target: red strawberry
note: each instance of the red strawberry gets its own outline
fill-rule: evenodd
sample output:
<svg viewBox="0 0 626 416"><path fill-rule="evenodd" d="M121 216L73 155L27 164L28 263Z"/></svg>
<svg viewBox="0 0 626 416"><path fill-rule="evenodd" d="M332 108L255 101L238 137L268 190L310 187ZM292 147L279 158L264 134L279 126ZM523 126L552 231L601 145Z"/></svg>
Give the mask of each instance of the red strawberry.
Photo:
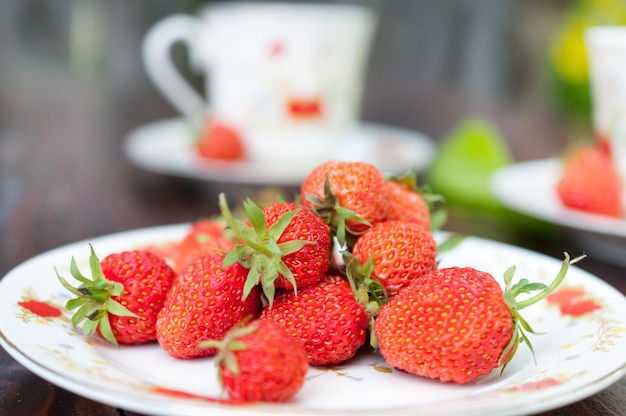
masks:
<svg viewBox="0 0 626 416"><path fill-rule="evenodd" d="M208 339L221 339L235 325L248 316L257 316L261 307L260 295L257 288L252 288L248 296L243 301L244 284L246 280L246 271L238 263L223 269L224 253L211 253L197 259L177 278L158 316L157 325L157 339L162 348L171 356L177 358L192 358L214 354L215 350L198 348L198 342Z"/></svg>
<svg viewBox="0 0 626 416"><path fill-rule="evenodd" d="M249 220L248 224L234 220L228 208L224 195L219 196L223 214L230 226L243 242L228 254L224 264L228 265L238 262L249 270L246 288L248 289L260 283L269 302L273 302L275 288L297 289L307 287L321 280L330 264L331 244L331 236L329 228L321 218L308 209L291 202L280 202L272 204L262 209L249 199L243 203Z"/></svg>
<svg viewBox="0 0 626 416"><path fill-rule="evenodd" d="M371 277L383 285L388 295L392 296L413 279L435 270L437 265L437 245L430 231L417 223L401 221L385 221L375 225L358 238L352 251L355 258L363 265L371 257L373 257L373 268Z"/></svg>
<svg viewBox="0 0 626 416"><path fill-rule="evenodd" d="M357 235L363 232L372 225L385 219L387 215L388 203L385 188L385 179L383 174L373 165L363 162L346 162L333 160L324 163L316 167L306 176L301 187L300 196L303 205L310 208L324 219L336 235L342 245L350 235Z"/></svg>
<svg viewBox="0 0 626 416"><path fill-rule="evenodd" d="M466 383L508 363L516 351L520 340L532 348L524 330L534 333L528 323L520 316L518 311L535 303L549 295L563 280L569 266L582 258L570 259L566 252L565 259L555 280L548 286L537 283L530 283L525 278L511 287L511 281L515 270L513 266L504 273L506 290L503 294L500 286L490 274L471 268L452 267L439 270L416 279L381 307L374 324L375 335L382 355L388 364L410 373L447 382ZM538 292L518 302L517 295L526 295Z"/></svg>
<svg viewBox="0 0 626 416"><path fill-rule="evenodd" d="M428 205L421 194L404 184L396 181L388 181L386 184L386 191L389 203L389 208L386 220L397 220L417 223L421 225L426 229L430 229L431 225L430 213Z"/></svg>
<svg viewBox="0 0 626 416"><path fill-rule="evenodd" d="M587 212L619 218L623 216L624 210L622 203L622 183L609 155L603 150L593 147L586 147L575 150L565 162L563 171L556 188L557 194L560 200L566 207Z"/></svg>
<svg viewBox="0 0 626 416"><path fill-rule="evenodd" d="M306 351L308 360L311 365L320 366L338 364L354 356L358 350L365 342L369 319L363 305L356 300L349 283L341 277L329 275L315 285L301 290L296 294L290 291L282 291L277 293L272 307L266 306L261 313L260 320L270 320L281 325L287 332L302 343Z"/></svg>
<svg viewBox="0 0 626 416"><path fill-rule="evenodd" d="M57 273L59 279L65 287L78 297L67 302L66 307L71 310L79 308L72 318L72 323L75 328L84 319L83 332L88 337L96 331L113 344L139 344L155 341L157 315L161 308L175 278L175 274L162 257L148 251L126 251L108 255L100 262L91 245L91 253L89 260L93 281L83 276L72 257L70 270L73 277L83 283L76 289Z"/></svg>
<svg viewBox="0 0 626 416"><path fill-rule="evenodd" d="M216 357L216 364L219 370L219 379L232 401L253 402L261 401L272 402L286 402L293 398L303 385L309 367L303 347L297 340L287 334L281 326L269 321L255 320L242 327L238 326L232 329L221 342L211 340L200 343L201 348L218 348L219 352Z"/></svg>
<svg viewBox="0 0 626 416"><path fill-rule="evenodd" d="M225 230L225 223L219 218L207 218L195 222L181 240L165 245L147 247L149 250L161 255L167 259L177 273L181 273L187 266L197 258L212 252L218 252L227 253L235 247L234 238L227 234L227 230Z"/></svg>
<svg viewBox="0 0 626 416"><path fill-rule="evenodd" d="M386 194L389 204L386 220L396 220L414 222L422 225L428 229L438 229L446 219L446 212L440 204L444 202L444 198L440 195L432 193L427 187L418 187L416 177L414 174L409 173L402 176L392 176L386 179Z"/></svg>
<svg viewBox="0 0 626 416"><path fill-rule="evenodd" d="M245 155L244 145L241 137L237 131L226 124L208 120L203 127L197 145L197 152L201 157L210 159L233 160L239 160L244 159Z"/></svg>

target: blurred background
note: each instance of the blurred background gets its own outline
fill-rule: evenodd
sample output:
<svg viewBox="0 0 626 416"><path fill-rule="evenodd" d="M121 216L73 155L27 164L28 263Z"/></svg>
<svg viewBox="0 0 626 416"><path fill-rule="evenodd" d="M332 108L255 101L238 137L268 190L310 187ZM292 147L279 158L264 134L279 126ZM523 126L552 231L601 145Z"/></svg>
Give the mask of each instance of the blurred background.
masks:
<svg viewBox="0 0 626 416"><path fill-rule="evenodd" d="M173 194L199 191L132 168L124 159L120 145L128 132L141 124L179 115L149 81L140 60L143 35L155 22L172 13L194 13L209 1L137 0L132 1L62 0L0 0L0 234L10 231L20 223L30 224L30 218L47 218L29 226L54 233L58 244L97 234L176 221L189 221L201 214L196 207L182 213L172 199ZM506 147L511 161L554 156L575 136L589 137L590 112L585 51L582 44L582 30L593 23L626 23L626 4L619 0L368 0L350 2L367 4L379 13L379 23L369 63L362 114L364 120L414 129L439 142L467 117L477 117L489 123ZM95 167L104 167L109 174L84 183L100 183L105 198L98 201L83 201L80 216L71 202L85 191L73 176L75 171L86 172ZM174 50L182 69L198 87L203 82L186 67L186 50ZM541 150L528 148L527 139L542 135ZM10 247L20 247L20 241L13 241L2 255L14 262ZM127 220L124 212L146 212L140 219ZM34 245L21 253L35 253L47 247ZM115 200L116 190L124 187L125 200ZM161 189L170 185L168 199L161 198ZM214 194L206 197L207 204L215 204ZM37 200L24 203L24 194ZM23 166L38 166L29 173ZM159 204L160 210L150 211L152 205ZM38 189L23 189L26 183Z"/></svg>
<svg viewBox="0 0 626 416"><path fill-rule="evenodd" d="M372 86L390 80L407 86L424 85L481 101L514 106L539 106L541 111L558 106L586 117L588 109L586 78L587 73L581 34L584 27L593 23L622 23L626 21L626 8L622 0L555 0L548 2L540 0L355 0L334 2L367 4L378 11L380 17L378 31L370 61L369 80ZM210 1L139 0L133 1L60 0L53 2L38 0L0 0L0 80L4 127L11 112L29 111L25 107L41 105L44 98L54 96L51 91L66 91L64 95L54 97L56 103L78 96L106 99L113 96L118 101L137 100L142 104L135 110L153 118L169 115L147 79L140 60L141 40L148 28L162 17L176 12L193 13ZM415 125L414 117L399 113L395 122L428 130L431 126ZM566 97L555 94L556 88L571 87ZM375 103L366 102L365 109L375 113ZM179 60L184 62L184 50Z"/></svg>

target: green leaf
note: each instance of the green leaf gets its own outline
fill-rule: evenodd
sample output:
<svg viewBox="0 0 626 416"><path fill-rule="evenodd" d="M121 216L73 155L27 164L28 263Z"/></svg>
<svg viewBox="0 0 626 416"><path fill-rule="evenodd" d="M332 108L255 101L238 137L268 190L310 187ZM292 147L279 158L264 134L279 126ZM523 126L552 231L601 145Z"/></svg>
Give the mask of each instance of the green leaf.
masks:
<svg viewBox="0 0 626 416"><path fill-rule="evenodd" d="M511 266L505 271L504 276L504 281L507 287L509 287L511 283L516 270L516 266Z"/></svg>
<svg viewBox="0 0 626 416"><path fill-rule="evenodd" d="M283 214L280 217L270 228L270 237L275 240L278 240L282 235L284 231L288 226L291 222L293 218L301 208L297 209L293 210Z"/></svg>
<svg viewBox="0 0 626 416"><path fill-rule="evenodd" d="M90 301L88 298L82 297L81 298L77 298L68 300L65 306L69 311L73 310L82 306L86 303Z"/></svg>
<svg viewBox="0 0 626 416"><path fill-rule="evenodd" d="M242 300L248 299L247 298L254 287L259 283L261 275L261 271L258 264L253 264L251 268L249 269L246 281L244 285Z"/></svg>
<svg viewBox="0 0 626 416"><path fill-rule="evenodd" d="M515 284L511 286L512 279L515 272L515 267L513 266L506 270L504 274L504 278L506 285L506 289L504 293L504 299L510 309L513 320L513 335L511 340L502 353L500 360L504 359L510 351L513 351L503 366L502 371L506 365L512 358L518 347L520 341L526 344L535 358L534 350L525 332L536 334L530 324L520 315L519 310L532 305L545 298L557 288L564 279L567 273L568 267L584 258L584 255L571 260L568 253L564 253L564 259L557 275L549 285L541 283L530 283L528 279L521 279ZM532 292L539 292L534 295L522 301L517 301L516 296L523 293L526 294Z"/></svg>
<svg viewBox="0 0 626 416"><path fill-rule="evenodd" d="M301 250L304 246L309 245L316 244L318 243L314 241L302 240L291 240L278 244L277 246L283 257L287 255Z"/></svg>
<svg viewBox="0 0 626 416"><path fill-rule="evenodd" d="M65 288L72 293L77 296L82 296L82 293L78 290L69 284L58 272L56 268L55 269L56 274L58 278L58 279L64 288Z"/></svg>
<svg viewBox="0 0 626 416"><path fill-rule="evenodd" d="M70 272L73 277L83 283L87 283L87 284L91 283L91 280L90 280L84 276L82 274L77 266L74 256L71 257L70 268Z"/></svg>
<svg viewBox="0 0 626 416"><path fill-rule="evenodd" d="M445 197L448 202L459 205L490 210L503 208L492 192L490 182L492 173L496 170L511 163L513 158L504 139L496 128L486 120L478 118L469 118L464 120L440 141L439 150L427 173L427 181L437 192Z"/></svg>
<svg viewBox="0 0 626 416"><path fill-rule="evenodd" d="M453 234L437 245L437 252L440 253L451 250L457 246L466 239L465 235Z"/></svg>
<svg viewBox="0 0 626 416"><path fill-rule="evenodd" d="M253 228L258 236L262 239L267 238L268 231L266 225L266 221L265 217L261 208L257 205L248 197L244 202L244 208L247 216Z"/></svg>
<svg viewBox="0 0 626 416"><path fill-rule="evenodd" d="M107 280L104 274L103 274L99 259L98 258L92 245L89 243L90 251L90 255L89 259L90 269L92 274L92 278L94 282L104 281Z"/></svg>
<svg viewBox="0 0 626 416"><path fill-rule="evenodd" d="M121 316L125 316L139 318L139 316L128 309L124 306L118 302L112 299L108 299L105 303L105 307L108 312L114 315Z"/></svg>
<svg viewBox="0 0 626 416"><path fill-rule="evenodd" d="M111 328L109 318L108 316L104 316L103 318L99 320L99 325L100 331L103 337L114 345L118 345L117 339L115 337Z"/></svg>
<svg viewBox="0 0 626 416"><path fill-rule="evenodd" d="M297 285L296 281L292 272L286 265L283 261L280 261L276 268L277 272L290 282L294 289L294 293L298 294L297 293Z"/></svg>
<svg viewBox="0 0 626 416"><path fill-rule="evenodd" d="M83 333L85 337L90 338L96 331L98 327L98 321L86 320L83 326Z"/></svg>

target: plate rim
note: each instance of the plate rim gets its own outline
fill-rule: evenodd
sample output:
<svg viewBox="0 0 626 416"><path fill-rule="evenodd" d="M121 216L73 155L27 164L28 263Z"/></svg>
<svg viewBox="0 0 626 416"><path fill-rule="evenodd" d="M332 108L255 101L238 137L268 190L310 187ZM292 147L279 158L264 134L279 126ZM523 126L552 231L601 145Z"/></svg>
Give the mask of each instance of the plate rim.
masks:
<svg viewBox="0 0 626 416"><path fill-rule="evenodd" d="M522 203L513 193L507 183L511 176L525 176L526 179L539 171L544 175L548 173L557 174L561 171L562 163L558 157L517 162L497 169L492 175L490 181L490 188L496 198L503 204L509 208L520 213L572 229L589 232L594 234L617 237L626 237L626 219L616 219L596 214L573 210L558 203L558 197L553 188L559 178L552 175L544 181L536 181L532 184L539 184L543 196L547 191L556 203L552 205L550 213L540 209L538 204L531 204L542 199L535 197L526 199L530 204Z"/></svg>

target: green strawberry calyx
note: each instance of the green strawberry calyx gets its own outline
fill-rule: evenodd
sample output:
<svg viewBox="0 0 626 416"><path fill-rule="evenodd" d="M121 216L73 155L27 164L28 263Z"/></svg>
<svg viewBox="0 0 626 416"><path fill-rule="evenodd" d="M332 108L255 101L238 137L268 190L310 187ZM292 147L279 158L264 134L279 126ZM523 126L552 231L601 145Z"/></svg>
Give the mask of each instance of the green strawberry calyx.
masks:
<svg viewBox="0 0 626 416"><path fill-rule="evenodd" d="M248 324L249 319L245 319L230 330L228 332L222 340L206 340L199 343L197 348L205 349L214 348L218 350L215 356L214 363L218 370L218 378L221 386L223 386L223 369L227 368L233 375L238 376L241 371L235 352L247 349L246 345L241 339L257 331L259 326L259 321L254 321Z"/></svg>
<svg viewBox="0 0 626 416"><path fill-rule="evenodd" d="M84 336L88 338L99 329L102 336L108 341L117 346L118 344L110 325L109 314L120 316L139 317L113 298L123 295L124 287L121 283L108 280L103 273L100 262L91 243L89 262L92 279L87 278L80 271L73 256L71 259L70 268L71 275L82 284L78 287L74 287L62 277L55 267L55 272L61 284L77 297L67 301L66 306L68 310L78 309L71 318L72 325L75 330L80 323L84 321L82 329Z"/></svg>
<svg viewBox="0 0 626 416"><path fill-rule="evenodd" d="M260 283L271 308L275 293L275 280L281 275L289 281L297 294L297 285L293 273L281 258L287 255L298 251L308 244L315 244L315 242L297 239L279 243L279 239L299 209L292 210L283 214L273 225L268 228L263 210L249 198L244 201L243 205L251 227L245 223L234 218L229 208L224 193L219 196L220 209L228 225L243 242L228 253L224 259L222 267L226 268L236 263L240 264L249 271L244 286L243 299L247 298L254 286Z"/></svg>
<svg viewBox="0 0 626 416"><path fill-rule="evenodd" d="M536 282L530 282L525 278L512 285L512 280L517 267L513 266L506 270L504 274L505 287L504 296L505 303L509 306L513 319L513 335L509 343L504 349L497 364L502 367L501 371L504 371L505 367L511 360L517 351L520 342L525 343L535 358L535 352L529 339L527 333L537 334L526 320L521 315L519 311L536 303L542 300L552 293L561 283L564 279L567 273L569 266L576 263L586 257L584 254L573 259L565 252L564 259L557 275L552 282L548 285ZM517 300L518 296L523 294L528 295L534 293L533 295L522 300Z"/></svg>
<svg viewBox="0 0 626 416"><path fill-rule="evenodd" d="M351 220L371 227L370 222L360 216L354 211L342 206L336 196L332 191L328 174L324 182L324 197L320 198L314 195L309 194L305 196L311 205L311 210L316 214L322 218L329 227L341 246L348 245L348 247L352 247L354 243L355 237L359 235L346 225L346 221Z"/></svg>
<svg viewBox="0 0 626 416"><path fill-rule="evenodd" d="M389 300L388 295L383 285L377 280L372 278L372 273L374 266L374 257L370 256L366 262L362 264L359 261L351 252L346 250L341 252L345 266L345 276L349 283L356 300L363 306L369 318L368 326L370 338L370 346L376 350L378 345L373 328L375 318L381 306Z"/></svg>

